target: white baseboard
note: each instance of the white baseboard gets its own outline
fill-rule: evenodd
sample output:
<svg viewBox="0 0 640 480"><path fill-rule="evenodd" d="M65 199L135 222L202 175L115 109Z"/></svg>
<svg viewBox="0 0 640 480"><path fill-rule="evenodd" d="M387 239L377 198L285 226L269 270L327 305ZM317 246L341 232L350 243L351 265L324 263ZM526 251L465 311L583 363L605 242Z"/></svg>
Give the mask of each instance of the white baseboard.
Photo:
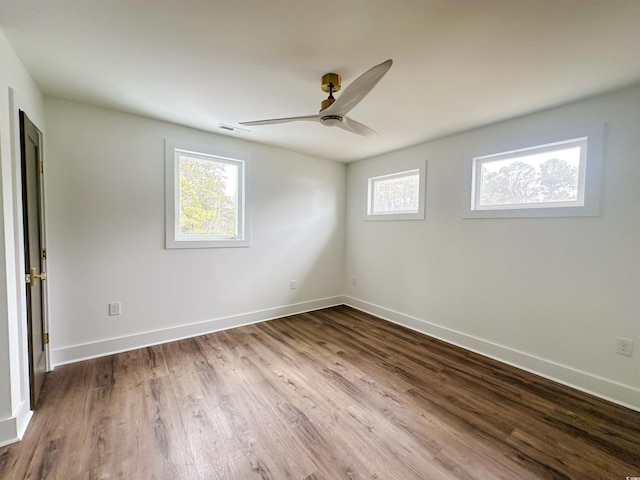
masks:
<svg viewBox="0 0 640 480"><path fill-rule="evenodd" d="M549 379L567 386L640 412L640 390L630 386L618 383L563 365L497 344L420 319L361 300L347 296L343 296L344 304L389 321L457 346Z"/></svg>
<svg viewBox="0 0 640 480"><path fill-rule="evenodd" d="M219 331L269 320L343 304L343 296L336 296L277 307L225 317L184 325L126 336L101 340L89 343L64 347L52 350L51 354L53 367L131 350Z"/></svg>
<svg viewBox="0 0 640 480"><path fill-rule="evenodd" d="M21 440L25 432L29 422L33 414L27 401L22 401L12 417L0 420L0 447L2 447Z"/></svg>

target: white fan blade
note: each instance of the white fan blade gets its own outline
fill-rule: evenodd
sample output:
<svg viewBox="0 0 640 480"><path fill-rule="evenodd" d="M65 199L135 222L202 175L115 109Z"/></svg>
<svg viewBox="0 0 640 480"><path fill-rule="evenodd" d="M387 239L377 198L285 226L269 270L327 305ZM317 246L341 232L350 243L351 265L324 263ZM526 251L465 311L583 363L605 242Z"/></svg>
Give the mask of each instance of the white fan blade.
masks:
<svg viewBox="0 0 640 480"><path fill-rule="evenodd" d="M390 59L382 63L373 67L355 80L343 91L333 104L321 111L322 115L335 115L343 117L361 101L375 86L390 68L393 62Z"/></svg>
<svg viewBox="0 0 640 480"><path fill-rule="evenodd" d="M318 115L310 115L308 116L304 116L283 118L273 119L254 121L243 122L239 122L239 124L244 125L266 125L284 123L299 121L319 121L321 117Z"/></svg>
<svg viewBox="0 0 640 480"><path fill-rule="evenodd" d="M377 136L378 134L374 130L367 126L361 123L347 117L343 117L341 122L336 125L341 128L350 132L369 137Z"/></svg>

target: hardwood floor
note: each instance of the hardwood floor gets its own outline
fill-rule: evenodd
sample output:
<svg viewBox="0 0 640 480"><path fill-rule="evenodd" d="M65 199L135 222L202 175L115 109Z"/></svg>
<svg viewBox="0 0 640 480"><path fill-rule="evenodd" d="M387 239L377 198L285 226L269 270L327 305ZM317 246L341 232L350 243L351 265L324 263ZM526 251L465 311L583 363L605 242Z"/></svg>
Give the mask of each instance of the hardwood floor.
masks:
<svg viewBox="0 0 640 480"><path fill-rule="evenodd" d="M407 480L420 479L622 479L640 475L640 414L402 328L347 307L341 306L60 367L47 375L40 405L22 442L0 449L0 479L210 479L239 480L262 479L330 480L347 479Z"/></svg>

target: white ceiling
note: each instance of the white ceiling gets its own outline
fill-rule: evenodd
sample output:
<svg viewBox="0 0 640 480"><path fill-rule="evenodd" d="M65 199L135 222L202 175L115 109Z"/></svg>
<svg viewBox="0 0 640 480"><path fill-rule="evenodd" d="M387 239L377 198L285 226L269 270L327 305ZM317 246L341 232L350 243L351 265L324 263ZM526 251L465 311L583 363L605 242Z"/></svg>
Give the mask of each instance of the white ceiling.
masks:
<svg viewBox="0 0 640 480"><path fill-rule="evenodd" d="M81 101L224 134L217 126L221 123L237 126L239 121L316 114L325 95L320 89L320 77L327 72L342 74L343 88L372 66L392 57L394 65L369 96L348 115L378 131L379 137L368 138L309 122L254 127L241 138L340 161L352 161L617 88L640 82L640 0L207 0L0 0L0 28L45 94Z"/></svg>

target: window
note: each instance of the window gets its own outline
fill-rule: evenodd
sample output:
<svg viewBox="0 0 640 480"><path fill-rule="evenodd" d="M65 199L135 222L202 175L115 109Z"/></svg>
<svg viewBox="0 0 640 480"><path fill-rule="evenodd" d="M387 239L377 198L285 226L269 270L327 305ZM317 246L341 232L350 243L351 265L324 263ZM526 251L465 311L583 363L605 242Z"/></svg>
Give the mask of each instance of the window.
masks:
<svg viewBox="0 0 640 480"><path fill-rule="evenodd" d="M424 167L415 169L368 178L368 191L367 220L407 220L424 219L424 201L425 197L424 180Z"/></svg>
<svg viewBox="0 0 640 480"><path fill-rule="evenodd" d="M471 166L471 191L469 198L467 217L589 216L598 215L599 206L599 156L596 146L602 141L591 136L581 136L534 146L474 157Z"/></svg>
<svg viewBox="0 0 640 480"><path fill-rule="evenodd" d="M166 141L166 248L249 247L246 208L246 194L245 187L246 161L221 154L203 146L188 146Z"/></svg>

